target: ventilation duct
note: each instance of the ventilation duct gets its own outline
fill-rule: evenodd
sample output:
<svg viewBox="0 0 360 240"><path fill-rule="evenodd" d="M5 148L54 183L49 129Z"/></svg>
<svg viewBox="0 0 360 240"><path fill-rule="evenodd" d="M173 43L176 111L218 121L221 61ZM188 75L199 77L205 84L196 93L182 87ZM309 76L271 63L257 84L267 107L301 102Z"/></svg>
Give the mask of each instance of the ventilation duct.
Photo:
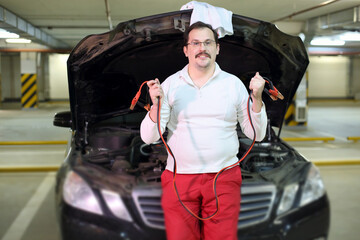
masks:
<svg viewBox="0 0 360 240"><path fill-rule="evenodd" d="M314 35L323 35L336 34L347 31L360 31L360 6L347 9L309 19L306 25L306 30L307 34Z"/></svg>
<svg viewBox="0 0 360 240"><path fill-rule="evenodd" d="M40 29L35 27L31 24L23 19L19 17L10 11L0 6L0 28L4 29L10 32L15 33L19 35L23 38L31 39L34 42L48 46L52 48L61 49L70 48L67 44L56 39L50 35L46 33Z"/></svg>

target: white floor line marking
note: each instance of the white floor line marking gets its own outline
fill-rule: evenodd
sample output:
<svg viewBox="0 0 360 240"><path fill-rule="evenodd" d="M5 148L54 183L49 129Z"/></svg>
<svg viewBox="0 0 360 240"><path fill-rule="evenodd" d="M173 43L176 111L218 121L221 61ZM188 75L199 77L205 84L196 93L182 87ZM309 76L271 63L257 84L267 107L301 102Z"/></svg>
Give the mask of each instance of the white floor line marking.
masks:
<svg viewBox="0 0 360 240"><path fill-rule="evenodd" d="M30 224L49 192L54 185L55 181L55 173L48 173L45 178L41 183L25 206L18 215L5 234L1 240L20 240Z"/></svg>

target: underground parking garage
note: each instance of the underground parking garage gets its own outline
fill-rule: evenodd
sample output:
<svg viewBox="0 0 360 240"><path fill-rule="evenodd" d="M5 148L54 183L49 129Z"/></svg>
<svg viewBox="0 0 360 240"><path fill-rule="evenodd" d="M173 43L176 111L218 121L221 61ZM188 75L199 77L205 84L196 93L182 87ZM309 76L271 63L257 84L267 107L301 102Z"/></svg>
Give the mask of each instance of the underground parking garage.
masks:
<svg viewBox="0 0 360 240"><path fill-rule="evenodd" d="M145 86L139 91L143 82L157 77L161 83L169 76L191 63L186 50L212 49L212 42L208 39L196 39L184 46L183 33L197 16L214 27L211 17L219 14L223 22L230 18L230 29L226 24L218 29L219 54L215 57L219 67L240 79L248 92L252 77L258 72L267 80L262 97L267 118L265 138L252 144L253 139L237 127L236 132L239 145L237 152L242 178L240 209L236 230L238 239L357 239L359 171L360 109L360 43L358 33L360 1L274 1L259 9L259 2L210 1L206 3L182 1L174 2L153 1L150 8L135 7L148 2L138 1L119 4L115 1L90 1L83 3L66 1L61 4L50 1L45 4L34 1L25 3L15 0L10 3L0 0L0 122L0 179L1 203L0 239L166 239L165 215L161 205L163 173L169 163L168 152L164 142L145 143L140 136L140 124L147 114L148 107L152 102ZM187 86L194 86L198 98L205 97L214 82L210 81L200 87L188 82ZM171 138L177 134L170 122L163 136L173 150ZM213 112L217 110L213 95L208 100ZM199 126L212 126L214 119L206 119ZM191 139L194 147L203 134L196 134ZM206 127L203 135L209 136L211 127ZM199 114L207 109L207 105L195 111ZM181 192L181 183L178 179L175 183ZM175 149L174 158L183 154ZM207 139L210 145L219 139ZM183 114L179 111L176 116L180 120ZM223 92L231 88L220 86ZM193 99L185 101L191 106ZM222 231L215 227L215 234ZM210 13L202 11L205 6ZM177 189L170 194L178 194Z"/></svg>

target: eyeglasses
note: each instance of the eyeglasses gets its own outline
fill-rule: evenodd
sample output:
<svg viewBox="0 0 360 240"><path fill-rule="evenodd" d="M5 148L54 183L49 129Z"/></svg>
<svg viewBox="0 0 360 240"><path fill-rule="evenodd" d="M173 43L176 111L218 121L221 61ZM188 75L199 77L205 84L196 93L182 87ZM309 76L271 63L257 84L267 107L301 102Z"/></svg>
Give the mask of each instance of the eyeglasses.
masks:
<svg viewBox="0 0 360 240"><path fill-rule="evenodd" d="M214 40L210 40L210 39L203 42L199 41L193 41L189 43L186 44L189 45L190 45L194 47L195 48L197 48L201 46L202 43L204 47L208 47L212 46L215 42Z"/></svg>

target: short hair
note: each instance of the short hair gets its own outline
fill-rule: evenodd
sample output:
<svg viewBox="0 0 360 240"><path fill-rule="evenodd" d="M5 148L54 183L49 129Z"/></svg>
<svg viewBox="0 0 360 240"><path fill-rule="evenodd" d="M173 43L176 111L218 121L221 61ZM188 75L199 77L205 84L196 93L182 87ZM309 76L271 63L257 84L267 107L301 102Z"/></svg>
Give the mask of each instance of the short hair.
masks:
<svg viewBox="0 0 360 240"><path fill-rule="evenodd" d="M184 46L188 46L189 34L193 29L199 29L206 28L210 29L213 33L216 44L218 44L218 36L217 32L213 29L211 25L209 24L204 23L204 22L199 21L194 23L184 32Z"/></svg>

